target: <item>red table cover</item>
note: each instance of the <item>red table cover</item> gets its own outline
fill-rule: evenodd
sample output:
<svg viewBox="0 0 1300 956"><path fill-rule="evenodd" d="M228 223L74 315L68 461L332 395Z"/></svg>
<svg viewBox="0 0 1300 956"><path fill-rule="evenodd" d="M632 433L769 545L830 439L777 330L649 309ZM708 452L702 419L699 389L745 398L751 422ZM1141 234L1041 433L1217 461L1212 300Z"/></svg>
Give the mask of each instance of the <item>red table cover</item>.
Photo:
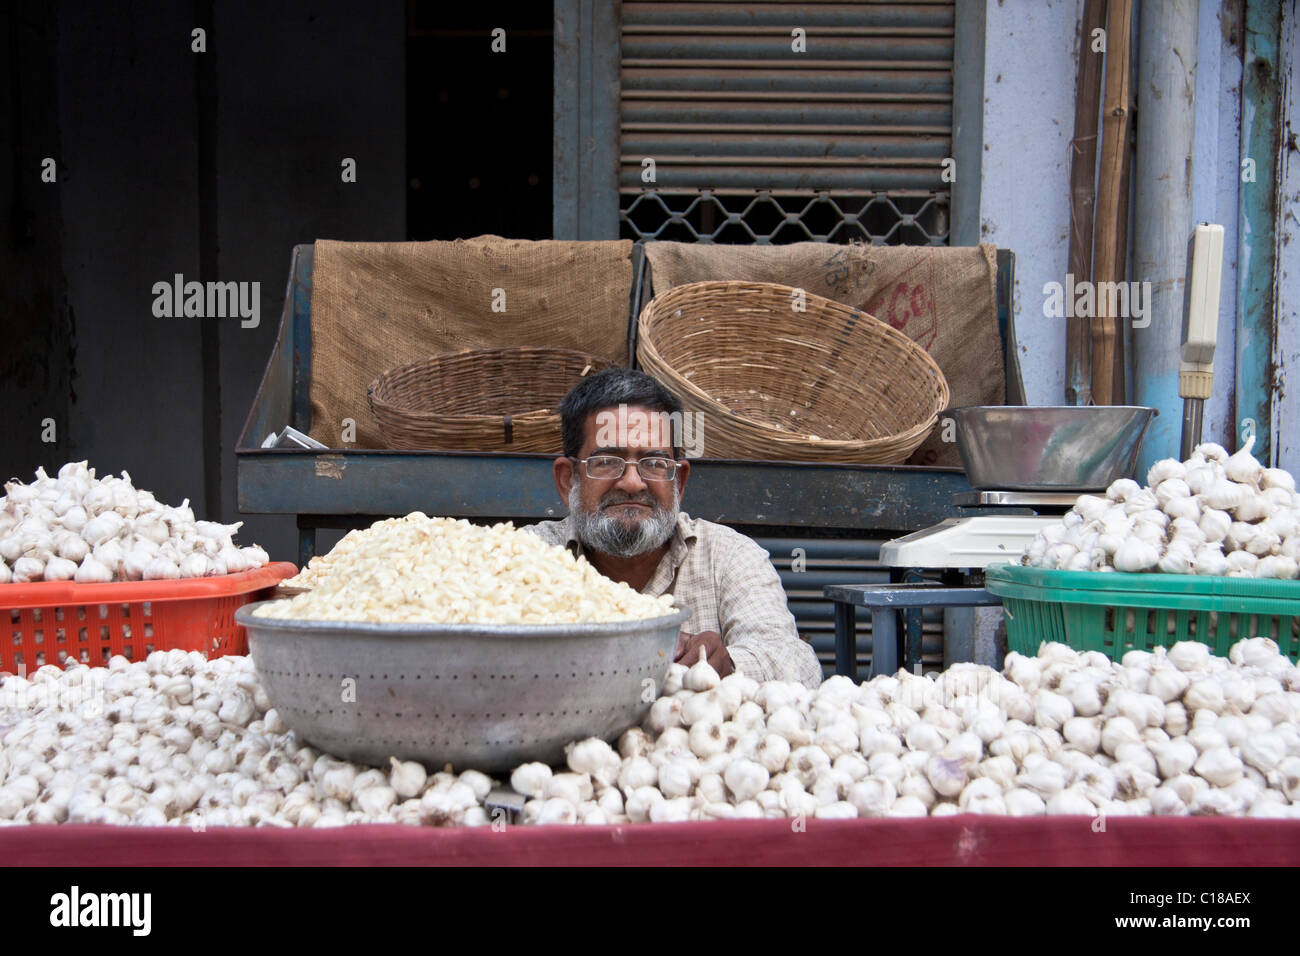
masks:
<svg viewBox="0 0 1300 956"><path fill-rule="evenodd" d="M13 826L0 828L0 861L9 866L310 865L863 865L1287 866L1300 866L1300 821L1211 818L1109 818L1103 831L1091 817L1025 818L964 816L933 819L807 820L802 830L788 819L589 827L417 828L395 824L304 830L272 828L148 828L93 826Z"/></svg>

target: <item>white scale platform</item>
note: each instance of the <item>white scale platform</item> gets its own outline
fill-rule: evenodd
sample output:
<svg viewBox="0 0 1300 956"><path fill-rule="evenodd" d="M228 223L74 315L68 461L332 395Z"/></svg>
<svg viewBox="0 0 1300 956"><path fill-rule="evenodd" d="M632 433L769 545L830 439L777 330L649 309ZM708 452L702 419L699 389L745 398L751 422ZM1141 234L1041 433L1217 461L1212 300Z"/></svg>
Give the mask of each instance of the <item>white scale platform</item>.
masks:
<svg viewBox="0 0 1300 956"><path fill-rule="evenodd" d="M944 520L935 526L886 542L881 548L880 561L885 567L931 569L983 569L992 563L1014 562L1042 528L1061 521L1060 516L1016 515L984 515Z"/></svg>

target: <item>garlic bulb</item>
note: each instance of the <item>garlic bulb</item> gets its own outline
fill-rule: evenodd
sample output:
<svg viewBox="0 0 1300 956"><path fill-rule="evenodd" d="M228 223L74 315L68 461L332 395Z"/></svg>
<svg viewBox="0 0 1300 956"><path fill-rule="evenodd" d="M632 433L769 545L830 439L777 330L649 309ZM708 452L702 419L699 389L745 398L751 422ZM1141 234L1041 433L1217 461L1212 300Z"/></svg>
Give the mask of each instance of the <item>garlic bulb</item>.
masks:
<svg viewBox="0 0 1300 956"><path fill-rule="evenodd" d="M391 766L390 785L396 796L405 799L415 797L422 793L427 779L427 773L424 767L415 761L400 761L393 756L390 760Z"/></svg>
<svg viewBox="0 0 1300 956"><path fill-rule="evenodd" d="M1222 576L1226 574L1228 569L1228 562L1220 546L1216 543L1212 543L1203 546L1196 551L1192 566L1197 575Z"/></svg>
<svg viewBox="0 0 1300 956"><path fill-rule="evenodd" d="M1154 567L1159 560L1160 554L1156 547L1136 537L1132 537L1125 541L1115 554L1114 563L1115 568L1120 571L1133 573L1148 570Z"/></svg>
<svg viewBox="0 0 1300 956"><path fill-rule="evenodd" d="M44 561L31 557L23 556L14 561L11 570L11 578L14 583L25 583L41 580L45 565Z"/></svg>
<svg viewBox="0 0 1300 956"><path fill-rule="evenodd" d="M107 566L97 560L93 556L87 555L75 573L74 578L77 583L104 583L113 581L113 573Z"/></svg>
<svg viewBox="0 0 1300 956"><path fill-rule="evenodd" d="M69 560L58 557L51 557L45 564L43 571L44 580L51 581L71 581L78 572L77 564Z"/></svg>
<svg viewBox="0 0 1300 956"><path fill-rule="evenodd" d="M1176 459L1163 459L1154 463L1147 473L1147 484L1154 489L1167 479L1182 479L1186 477L1187 467L1181 462Z"/></svg>
<svg viewBox="0 0 1300 956"><path fill-rule="evenodd" d="M768 770L763 766L752 761L742 759L731 763L723 775L723 781L739 803L750 799L766 788L770 778Z"/></svg>
<svg viewBox="0 0 1300 956"><path fill-rule="evenodd" d="M1255 436L1251 435L1243 447L1227 459L1224 465L1225 475L1233 481L1258 487L1263 473L1263 467L1250 453L1255 441Z"/></svg>
<svg viewBox="0 0 1300 956"><path fill-rule="evenodd" d="M1110 485L1107 490L1107 497L1112 501L1125 501L1139 492L1141 488L1134 480L1125 478L1117 480Z"/></svg>
<svg viewBox="0 0 1300 956"><path fill-rule="evenodd" d="M708 691L718 686L721 680L718 674L707 662L706 650L702 645L699 649L699 660L691 666L683 679L683 687L691 691L700 692Z"/></svg>
<svg viewBox="0 0 1300 956"><path fill-rule="evenodd" d="M551 767L537 762L522 764L512 772L510 779L510 785L517 792L525 796L535 798L541 796L552 775Z"/></svg>
<svg viewBox="0 0 1300 956"><path fill-rule="evenodd" d="M1121 663L1060 644L1045 644L1034 658L1009 653L1003 671L956 664L937 680L902 674L856 686L841 678L817 692L737 680L707 702L692 728L670 727L654 738L638 727L623 733L617 750L595 737L566 747L567 770L533 763L516 768L510 782L525 796L524 823L610 823L797 816L834 818L956 814L1177 814L1277 816L1300 797L1300 672L1267 637L1238 641L1224 660L1196 641L1125 654ZM393 759L388 770L358 768L301 744L269 702L247 658L217 658L172 650L132 663L115 657L106 668L44 666L26 678L5 677L0 692L102 686L106 704L98 714L52 709L17 715L0 733L0 818L25 822L189 825L201 815L206 825L342 825L352 822L479 826L497 821L482 805L495 782L477 771L426 773L420 764ZM724 704L740 716L733 687L752 708L746 721L717 719ZM724 748L699 758L691 735L721 740Z"/></svg>

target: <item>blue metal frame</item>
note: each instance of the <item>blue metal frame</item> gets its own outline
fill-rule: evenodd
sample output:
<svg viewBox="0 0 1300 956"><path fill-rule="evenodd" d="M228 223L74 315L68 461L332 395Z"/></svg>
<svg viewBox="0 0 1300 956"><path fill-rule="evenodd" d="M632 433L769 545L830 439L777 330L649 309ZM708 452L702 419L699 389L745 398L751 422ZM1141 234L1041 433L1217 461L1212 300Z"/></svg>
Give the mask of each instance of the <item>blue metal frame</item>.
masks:
<svg viewBox="0 0 1300 956"><path fill-rule="evenodd" d="M553 239L618 239L619 225L618 176L621 4L615 0L554 0L554 128Z"/></svg>
<svg viewBox="0 0 1300 956"><path fill-rule="evenodd" d="M980 241L980 207L983 136L985 45L985 0L956 0L954 30L952 150L957 177L952 184L951 217L948 243L955 246L974 245Z"/></svg>
<svg viewBox="0 0 1300 956"><path fill-rule="evenodd" d="M1242 443L1241 425L1248 419L1253 420L1256 439L1253 453L1263 461L1276 462L1276 449L1271 439L1277 376L1275 352L1277 314L1275 296L1277 197L1277 167L1281 143L1280 58L1281 10L1275 0L1247 0L1245 7L1245 38L1241 92L1241 160L1251 159L1255 167L1255 182L1244 182L1238 177L1238 265L1236 355L1236 443Z"/></svg>

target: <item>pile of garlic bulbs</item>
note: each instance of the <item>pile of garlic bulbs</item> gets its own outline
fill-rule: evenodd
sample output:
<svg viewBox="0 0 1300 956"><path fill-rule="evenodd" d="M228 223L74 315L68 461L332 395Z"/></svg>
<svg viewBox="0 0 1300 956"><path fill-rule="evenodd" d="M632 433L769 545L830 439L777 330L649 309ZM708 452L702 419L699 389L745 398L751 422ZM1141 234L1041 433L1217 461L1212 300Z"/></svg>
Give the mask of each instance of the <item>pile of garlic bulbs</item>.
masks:
<svg viewBox="0 0 1300 956"><path fill-rule="evenodd" d="M1191 642L1150 653L1133 650L1118 665L1098 652L1078 653L1063 644L1044 644L1036 658L1009 654L1003 673L974 664L956 664L937 677L901 673L862 683L834 676L814 690L794 682L756 682L737 673L721 679L706 663L672 666L643 728L628 729L613 746L594 737L569 746L566 769L524 763L510 774L510 784L526 798L522 822L603 824L769 817L903 817L968 813L1018 815L1225 815L1300 819L1300 671L1266 638L1239 641L1226 660ZM44 666L28 680L8 676L0 688L0 823L99 823L204 827L221 825L334 826L362 822L479 826L505 818L484 803L495 781L476 771L429 773L419 764L394 760L384 769L363 768L320 753L290 732L265 696L250 659L169 651L135 664L115 657L107 668Z"/></svg>
<svg viewBox="0 0 1300 956"><path fill-rule="evenodd" d="M31 485L12 480L4 485L6 495L0 499L0 584L45 581L72 581L84 583L192 578L243 572L268 563L268 555L260 546L238 547L232 538L243 522L228 525L196 520L187 498L179 507L169 507L157 501L151 492L135 489L127 472L98 479L85 461L64 464L53 479L40 467Z"/></svg>
<svg viewBox="0 0 1300 956"><path fill-rule="evenodd" d="M1294 478L1283 469L1264 468L1250 453L1254 438L1231 457L1219 444L1200 444L1185 463L1165 458L1150 468L1145 489L1129 478L1115 481L1104 496L1082 495L1059 523L1043 529L1025 551L1020 561L1030 567L1078 571L1125 571L1287 579L1300 578L1300 498L1296 495Z"/></svg>

